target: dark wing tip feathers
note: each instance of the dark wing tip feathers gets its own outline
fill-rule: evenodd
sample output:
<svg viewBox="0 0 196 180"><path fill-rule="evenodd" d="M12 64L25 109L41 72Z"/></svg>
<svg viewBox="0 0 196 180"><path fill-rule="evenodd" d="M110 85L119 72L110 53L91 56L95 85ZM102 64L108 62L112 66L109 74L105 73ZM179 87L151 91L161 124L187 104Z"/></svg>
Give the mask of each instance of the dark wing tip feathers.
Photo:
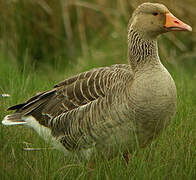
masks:
<svg viewBox="0 0 196 180"><path fill-rule="evenodd" d="M17 110L24 109L28 107L32 104L52 94L56 92L56 89L51 89L53 90L43 92L36 95L31 98L25 102L20 104L15 105L8 108L7 111L13 110Z"/></svg>
<svg viewBox="0 0 196 180"><path fill-rule="evenodd" d="M18 104L10 107L6 110L8 111L13 110L17 110L23 107L26 103L21 103L23 104Z"/></svg>

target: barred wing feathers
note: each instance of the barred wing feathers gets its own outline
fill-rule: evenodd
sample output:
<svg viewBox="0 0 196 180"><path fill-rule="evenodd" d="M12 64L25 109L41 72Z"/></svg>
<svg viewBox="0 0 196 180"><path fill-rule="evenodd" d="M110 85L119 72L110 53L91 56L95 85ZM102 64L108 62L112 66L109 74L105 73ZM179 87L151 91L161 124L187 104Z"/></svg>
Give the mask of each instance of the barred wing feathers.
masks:
<svg viewBox="0 0 196 180"><path fill-rule="evenodd" d="M127 86L130 85L130 81L132 77L130 73L123 70L125 72L121 72L122 77L116 82L109 87L104 97L100 97L95 100L90 102L87 104L63 113L54 118L50 122L50 126L52 130L53 136L57 137L64 146L69 150L83 149L90 148L94 144L100 144L111 136L115 135L115 131L123 126L122 125L129 121L129 108L127 103ZM122 127L121 131L125 130Z"/></svg>
<svg viewBox="0 0 196 180"><path fill-rule="evenodd" d="M7 116L8 121L17 121L21 122L21 117L31 115L41 124L47 127L51 126L50 121L56 117L62 114L84 106L98 99L103 98L107 95L109 89L115 84L119 81L122 81L123 74L130 74L130 65L120 64L118 65L114 65L110 67L97 68L80 74L67 79L54 86L55 87L51 90L43 92L31 98L24 103L13 106L7 109L10 110L16 110L15 113ZM18 118L16 120L14 116Z"/></svg>

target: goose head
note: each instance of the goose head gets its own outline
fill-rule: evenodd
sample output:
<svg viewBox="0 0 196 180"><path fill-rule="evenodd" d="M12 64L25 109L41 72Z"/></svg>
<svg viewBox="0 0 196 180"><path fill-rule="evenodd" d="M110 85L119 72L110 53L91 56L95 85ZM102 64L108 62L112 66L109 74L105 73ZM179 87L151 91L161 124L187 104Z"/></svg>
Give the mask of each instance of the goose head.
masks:
<svg viewBox="0 0 196 180"><path fill-rule="evenodd" d="M128 30L130 29L134 29L142 35L147 38L155 38L159 35L166 32L173 31L192 31L192 28L188 25L184 23L173 15L163 4L153 3L143 3L135 10L129 23Z"/></svg>

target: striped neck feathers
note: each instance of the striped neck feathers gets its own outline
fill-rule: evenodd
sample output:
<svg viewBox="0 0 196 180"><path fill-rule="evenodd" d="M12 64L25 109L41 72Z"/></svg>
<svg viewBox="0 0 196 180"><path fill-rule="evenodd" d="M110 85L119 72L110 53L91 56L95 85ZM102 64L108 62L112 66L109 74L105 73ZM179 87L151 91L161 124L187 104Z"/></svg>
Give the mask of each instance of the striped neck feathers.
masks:
<svg viewBox="0 0 196 180"><path fill-rule="evenodd" d="M155 39L145 38L144 35L143 37L139 31L135 30L132 28L130 28L128 34L128 52L129 62L134 72L136 69L149 63L156 63L156 61L159 61L158 50L157 44L157 40Z"/></svg>

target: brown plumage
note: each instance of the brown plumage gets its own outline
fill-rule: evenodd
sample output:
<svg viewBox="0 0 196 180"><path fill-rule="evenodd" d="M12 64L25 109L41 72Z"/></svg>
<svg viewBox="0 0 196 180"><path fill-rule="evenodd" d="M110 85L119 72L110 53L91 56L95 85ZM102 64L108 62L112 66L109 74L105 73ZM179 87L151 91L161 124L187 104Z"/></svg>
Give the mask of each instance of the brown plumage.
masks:
<svg viewBox="0 0 196 180"><path fill-rule="evenodd" d="M191 27L183 23L172 15L164 5L149 3L144 3L135 10L128 26L128 47L129 65L124 64L114 65L110 67L97 68L80 74L65 80L54 86L53 89L39 94L33 97L24 103L10 107L8 110L16 110L13 114L6 116L2 123L6 125L19 124L24 124L33 128L46 140L52 139L53 144L66 152L75 151L89 153L96 149L100 152L108 152L114 155L119 149L124 152L131 151L135 149L137 145L142 147L149 143L155 137L167 126L175 114L176 110L176 90L174 82L168 71L164 68L159 59L157 44L157 36L162 33L173 30L187 30L191 31Z"/></svg>

